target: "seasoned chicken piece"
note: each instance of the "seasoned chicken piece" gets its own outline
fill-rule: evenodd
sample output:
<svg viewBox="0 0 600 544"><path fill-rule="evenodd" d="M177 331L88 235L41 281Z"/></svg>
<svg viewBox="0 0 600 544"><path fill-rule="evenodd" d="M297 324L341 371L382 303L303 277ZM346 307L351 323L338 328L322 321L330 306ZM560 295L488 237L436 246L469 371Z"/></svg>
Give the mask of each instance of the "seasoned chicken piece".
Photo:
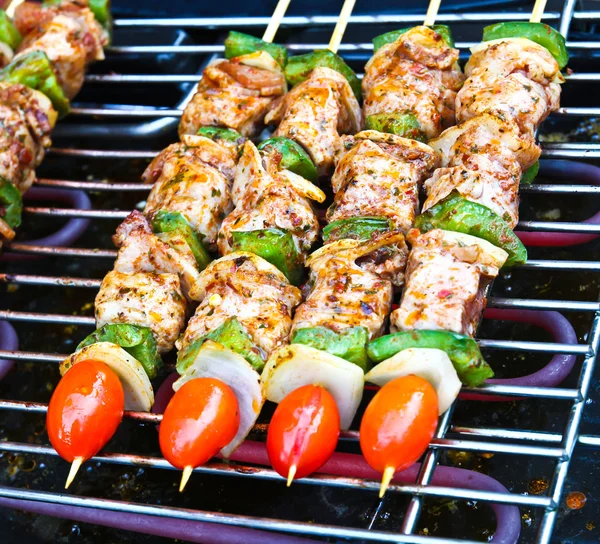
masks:
<svg viewBox="0 0 600 544"><path fill-rule="evenodd" d="M229 176L233 174L235 164L228 149L224 148L207 138L194 136L195 148L182 143L172 144L160 153L151 163L142 176L145 182L154 184L147 201L144 212L151 220L158 211L165 210L181 213L197 233L202 236L210 248L215 249L219 229L223 220L232 208Z"/></svg>
<svg viewBox="0 0 600 544"><path fill-rule="evenodd" d="M287 92L285 78L281 72L244 64L246 58L250 55L229 60L219 59L210 64L204 71L195 94L183 112L179 127L179 134L196 134L202 126L215 126L231 128L248 137L256 136L262 128L264 118L276 98Z"/></svg>
<svg viewBox="0 0 600 544"><path fill-rule="evenodd" d="M506 220L510 227L514 228L518 221L518 211L519 199L518 194L519 182L523 172L539 158L541 150L532 137L521 132L517 124L510 119L502 119L490 114L481 114L455 127L448 129L438 138L431 141L430 145L442 155L442 165L458 170L442 170L424 184L428 197L423 207L424 212L455 189L468 199L480 202L489 207Z"/></svg>
<svg viewBox="0 0 600 544"><path fill-rule="evenodd" d="M183 237L172 233L153 234L147 219L138 211L133 211L117 229L116 233L113 237L113 241L119 250L114 266L115 271L131 274L142 272L151 272L157 274L174 273L180 277L182 291L187 299L190 290L197 282L200 274L195 257Z"/></svg>
<svg viewBox="0 0 600 544"><path fill-rule="evenodd" d="M43 5L37 2L24 2L17 7L15 11L14 23L22 36L26 36L33 32L37 32L59 14L71 18L79 24L79 31L76 38L82 43L86 50L87 63L104 59L103 47L109 44L109 38L108 34L97 21L93 13L88 6L88 2L84 0L63 0L58 4Z"/></svg>
<svg viewBox="0 0 600 544"><path fill-rule="evenodd" d="M0 133L0 175L12 183L23 193L31 186L35 177L35 169L41 162L45 153L45 149L51 146L50 134L56 122L57 114L48 98L44 94L19 84L0 83L0 125L2 129Z"/></svg>
<svg viewBox="0 0 600 544"><path fill-rule="evenodd" d="M299 253L306 254L319 236L319 222L306 193L300 193L298 186L293 185L286 176L295 177L290 172L277 170L282 155L262 157L255 145L247 140L243 149L243 153L238 163L233 189L233 195L236 206L232 213L224 220L219 233L218 250L224 255L232 251L232 231L248 231L275 228L286 230L292 234ZM302 182L311 188L311 183L301 178ZM313 191L319 191L316 187L312 186Z"/></svg>
<svg viewBox="0 0 600 544"><path fill-rule="evenodd" d="M301 300L300 290L290 284L282 273L275 267L263 259L253 254L244 252L234 252L212 263L202 272L198 291L191 294L195 299L201 301L182 338L178 343L178 348L182 350L198 338L217 328L231 317L236 317L246 330L254 342L263 352L264 359L285 342L289 334L292 322L291 313Z"/></svg>
<svg viewBox="0 0 600 544"><path fill-rule="evenodd" d="M564 80L559 70L557 62L545 48L527 39L512 38L486 42L472 49L473 53L466 67L466 72L469 77L457 97L456 103L458 120L463 121L481 113L489 113L512 118L517 122L523 132L533 135L537 127L550 113L559 107L560 85Z"/></svg>
<svg viewBox="0 0 600 544"><path fill-rule="evenodd" d="M396 41L380 48L367 63L362 84L364 99L364 116L388 113L411 113L415 115L425 136L429 139L437 136L445 128L454 125L454 104L456 93L463 83L464 77L458 64L458 50L447 46L440 35L430 28L423 26L417 26L400 35Z"/></svg>
<svg viewBox="0 0 600 544"><path fill-rule="evenodd" d="M327 211L327 222L353 217L366 216L386 217L391 220L393 228L406 232L412 227L418 208L418 199L419 185L431 172L439 162L439 158L434 150L426 145L390 134L383 134L376 131L362 131L354 137L344 137L344 146L350 149L340 160L332 177L332 186L335 193L334 202Z"/></svg>
<svg viewBox="0 0 600 544"><path fill-rule="evenodd" d="M95 312L97 329L108 323L126 323L149 327L152 331L161 353L165 353L171 350L185 324L186 302L180 287L179 277L175 274L159 274L144 272L129 274L112 270L105 276L95 300Z"/></svg>
<svg viewBox="0 0 600 544"><path fill-rule="evenodd" d="M409 232L407 237L412 246L406 273L407 279L400 306L391 313L391 331L424 329L431 330L445 330L473 336L479 323L485 304L485 291L507 258L506 252L478 238L458 233L439 230L432 230L422 235L416 228Z"/></svg>
<svg viewBox="0 0 600 544"><path fill-rule="evenodd" d="M404 236L400 233L389 232L365 242L348 239L340 240L327 245L311 255L307 263L310 267L310 293L296 311L294 316L293 331L313 327L326 327L338 333L349 327L362 326L367 328L372 339L380 335L383 330L385 321L391 309L393 291L391 282L368 270L363 269L356 261L385 246L404 243Z"/></svg>
<svg viewBox="0 0 600 544"><path fill-rule="evenodd" d="M297 142L307 150L316 166L320 175L330 174L343 150L341 135L347 133L354 133L360 130L362 125L362 116L359 104L346 78L336 71L325 67L320 67L313 70L307 80L297 85L283 97L265 119L265 123L279 125L273 136L287 137Z"/></svg>

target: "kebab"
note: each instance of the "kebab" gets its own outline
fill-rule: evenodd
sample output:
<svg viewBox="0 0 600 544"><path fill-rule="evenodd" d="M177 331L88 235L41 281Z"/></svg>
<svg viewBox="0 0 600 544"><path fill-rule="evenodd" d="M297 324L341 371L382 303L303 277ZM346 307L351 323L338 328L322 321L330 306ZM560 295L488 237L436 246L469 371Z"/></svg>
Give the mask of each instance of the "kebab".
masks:
<svg viewBox="0 0 600 544"><path fill-rule="evenodd" d="M106 24L107 2L94 2L94 7L88 7L86 2L73 2L69 0L45 5L29 2L21 3L13 2L9 8L14 18L9 17L6 11L0 9L0 113L3 129L0 139L0 197L1 210L0 235L2 240L12 240L15 235L14 229L21 224L22 196L35 180L35 168L43 161L45 150L51 146L50 136L57 119L68 112L70 99L79 91L88 63L103 59L103 48L108 42L108 34L101 24L101 17Z"/></svg>
<svg viewBox="0 0 600 544"><path fill-rule="evenodd" d="M348 133L356 133L361 129L363 120L360 107L361 87L358 77L336 52L339 46L354 4L354 0L346 0L331 38L328 49L324 50L316 50L311 53L290 58L285 69L286 79L293 87L288 93L278 99L264 120L267 125L278 125L273 135L277 137L286 137L295 141L307 151L317 168L319 177L331 174L337 161L343 150L341 135Z"/></svg>
<svg viewBox="0 0 600 544"><path fill-rule="evenodd" d="M290 0L279 0L278 4L262 39L242 33L231 31L225 41L225 59L214 59L205 69L195 93L183 111L179 127L180 136L187 134L194 135L203 127L218 127L234 130L249 138L257 136L264 126L264 118L273 105L276 99L286 93L287 85L284 70L288 57L287 50L284 46L272 43Z"/></svg>
<svg viewBox="0 0 600 544"><path fill-rule="evenodd" d="M185 327L186 318L200 299L201 272L212 260L208 251L216 247L218 229L225 213L231 209L230 189L237 151L224 139L185 135L183 142L169 146L152 161L143 175L145 182L153 184L144 212L133 211L118 228L113 240L119 249L113 270L105 276L95 300L96 331L84 339L73 354L60 364L62 378L54 392L48 408L47 425L50 440L56 451L72 465L66 485L69 486L81 464L98 452L114 434L122 418L124 410L149 411L155 401L151 381L162 366L162 355L171 351ZM78 412L77 425L70 416L74 406Z"/></svg>
<svg viewBox="0 0 600 544"><path fill-rule="evenodd" d="M389 133L370 129L341 139L346 153L339 160L332 179L335 200L327 212L328 225L323 230L324 247L311 257L310 291L306 300L296 311L290 345L273 356L263 374L268 399L280 403L272 419L267 439L269 455L274 468L290 482L296 477L302 477L319 468L334 450L341 425L345 430L351 424L362 395L363 372L368 371L367 343L382 334L389 314L394 290L402 285L408 251L403 236L413 225L418 209L419 186L439 164L438 154L429 146L394 133L415 137L414 131L398 131L399 124L385 123L377 127ZM397 79L400 75L383 66L380 53L375 62L369 62L369 79L363 82L366 100L377 101L372 81ZM435 32L426 27L418 27L407 32L396 32L394 40L385 51L393 58L401 44ZM421 46L420 59L423 64L415 73L428 82L425 52L428 46L430 56L435 59L439 53L441 36ZM461 387L450 361L442 361L445 374L449 376L448 389ZM463 77L454 61L448 68L458 81ZM458 52L443 44L446 56L458 57ZM306 394L296 394L294 388L305 388ZM285 390L272 385L278 382L285 382ZM388 114L399 118L396 111ZM313 439L303 439L312 433Z"/></svg>
<svg viewBox="0 0 600 544"><path fill-rule="evenodd" d="M483 44L474 47L465 71L468 77L456 100L458 126L448 129L429 144L443 155L442 165L425 184L427 195L423 213L407 236L412 248L407 267L407 281L400 305L391 315L391 334L370 343L367 350L372 360L380 363L366 376L367 380L384 386L372 401L402 413L415 399L428 397L406 381L406 374L419 374L419 362L433 351L444 354L451 359L463 383L476 386L492 374L480 357L473 338L484 308L486 289L501 267L526 261L526 252L512 231L518 220L518 186L524 175L536 162L541 152L534 138L535 131L544 118L558 107L562 69L568 60L564 39L558 32L539 22L538 5L530 23L502 23L485 28ZM361 447L369 465L383 473L382 496L395 472L414 462L426 448L435 426L419 423L428 432L419 434L416 447L410 456L401 446L404 440L413 440L416 432L410 431L385 444L383 440L389 426L368 406L361 425ZM402 403L390 401L392 394L398 395L398 388L404 392ZM412 424L405 411L402 423L408 428Z"/></svg>
<svg viewBox="0 0 600 544"><path fill-rule="evenodd" d="M260 374L270 354L287 343L292 322L292 311L301 302L301 291L292 284L301 282L307 253L318 237L319 222L309 200L324 201L325 195L302 175L314 176L316 170L305 151L292 140L276 138L264 142L257 147L250 141L245 142L236 170L232 191L235 210L223 221L218 238L218 245L223 257L212 263L202 272L192 294L200 303L179 342L177 370L181 376L172 386L176 392L165 410L159 433L161 452L170 463L183 471L180 490L184 488L194 468L204 463L219 452L227 457L240 445L254 425L265 400Z"/></svg>
<svg viewBox="0 0 600 544"><path fill-rule="evenodd" d="M82 463L99 451L113 435L121 420L124 410L150 410L154 397L150 381L162 365L161 355L171 350L184 327L187 314L200 299L200 272L211 262L210 251L216 249L218 231L224 218L232 209L231 184L240 145L245 139L234 130L217 127L201 127L196 135L182 135L182 142L169 146L152 161L143 175L144 182L154 183L143 213L133 212L118 229L113 239L119 250L113 269L104 279L96 299L96 317L98 329L81 343L75 353L60 365L63 378L54 392L48 411L48 429L51 442L60 455L73 463L67 482L68 487ZM75 426L69 414L73 405L79 412L79 427Z"/></svg>

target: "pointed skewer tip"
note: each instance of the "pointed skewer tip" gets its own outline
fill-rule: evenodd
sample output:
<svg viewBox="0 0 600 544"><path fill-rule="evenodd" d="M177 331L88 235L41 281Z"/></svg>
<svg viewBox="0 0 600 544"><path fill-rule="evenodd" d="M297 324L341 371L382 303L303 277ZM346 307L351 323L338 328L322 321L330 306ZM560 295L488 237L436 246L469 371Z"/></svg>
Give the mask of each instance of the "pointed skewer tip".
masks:
<svg viewBox="0 0 600 544"><path fill-rule="evenodd" d="M384 471L381 483L379 494L379 498L382 499L395 473L395 467L386 467Z"/></svg>
<svg viewBox="0 0 600 544"><path fill-rule="evenodd" d="M296 465L292 465L289 470L287 480L287 487L290 487L292 483L295 476L297 470L297 466Z"/></svg>
<svg viewBox="0 0 600 544"><path fill-rule="evenodd" d="M183 470L182 476L179 488L179 492L183 492L186 486L193 471L193 467L191 466L186 466Z"/></svg>
<svg viewBox="0 0 600 544"><path fill-rule="evenodd" d="M78 457L73 460L65 485L65 489L68 489L75 477L79 469L84 462L84 458Z"/></svg>

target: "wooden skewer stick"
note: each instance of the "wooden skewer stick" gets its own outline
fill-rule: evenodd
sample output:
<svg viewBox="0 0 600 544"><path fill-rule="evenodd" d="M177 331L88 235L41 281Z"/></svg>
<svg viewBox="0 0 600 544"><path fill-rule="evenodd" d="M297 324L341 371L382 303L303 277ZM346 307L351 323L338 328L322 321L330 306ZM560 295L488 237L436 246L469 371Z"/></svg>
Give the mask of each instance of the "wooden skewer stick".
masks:
<svg viewBox="0 0 600 544"><path fill-rule="evenodd" d="M440 6L442 0L430 0L426 16L424 22L424 26L433 26L435 22Z"/></svg>
<svg viewBox="0 0 600 544"><path fill-rule="evenodd" d="M547 0L536 0L530 19L530 23L540 23L545 9Z"/></svg>
<svg viewBox="0 0 600 544"><path fill-rule="evenodd" d="M334 53L336 53L340 45L351 14L355 4L355 0L345 0L336 25L329 43L328 49Z"/></svg>
<svg viewBox="0 0 600 544"><path fill-rule="evenodd" d="M290 3L291 0L279 0L268 25L265 31L262 40L268 42L272 42L274 39L278 29Z"/></svg>
<svg viewBox="0 0 600 544"><path fill-rule="evenodd" d="M6 14L12 19L14 16L17 7L25 1L26 0L12 0L9 4L5 9Z"/></svg>

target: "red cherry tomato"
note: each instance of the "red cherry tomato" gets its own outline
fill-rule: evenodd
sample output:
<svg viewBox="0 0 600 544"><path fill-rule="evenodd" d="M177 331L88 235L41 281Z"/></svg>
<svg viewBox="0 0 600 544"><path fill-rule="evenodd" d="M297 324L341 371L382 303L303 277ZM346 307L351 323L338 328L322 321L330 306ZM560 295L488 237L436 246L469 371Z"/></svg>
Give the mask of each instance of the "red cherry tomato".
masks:
<svg viewBox="0 0 600 544"><path fill-rule="evenodd" d="M70 462L78 458L85 461L98 453L115 433L122 419L124 410L124 393L119 377L104 363L97 360L86 360L75 364L61 379L53 394L48 407L47 418L47 431L52 445L62 458Z"/></svg>
<svg viewBox="0 0 600 544"><path fill-rule="evenodd" d="M340 430L340 420L339 413L335 400L327 390L320 386L306 385L295 390L284 398L275 411L270 423L267 438L267 449L270 462L278 474L288 479L288 486L294 477L302 478L316 471L329 459L336 447ZM294 473L292 467L296 467Z"/></svg>
<svg viewBox="0 0 600 544"><path fill-rule="evenodd" d="M240 419L238 400L232 389L222 381L211 378L197 378L187 382L174 394L165 411L159 430L160 447L164 457L175 467L181 469L200 466L216 455L221 449L232 441L238 430Z"/></svg>
<svg viewBox="0 0 600 544"><path fill-rule="evenodd" d="M360 430L360 444L365 459L372 468L380 472L390 472L390 479L395 471L403 470L416 462L426 449L432 438L437 426L438 418L438 399L434 389L425 379L411 375L392 380L380 389L369 404L362 419Z"/></svg>

